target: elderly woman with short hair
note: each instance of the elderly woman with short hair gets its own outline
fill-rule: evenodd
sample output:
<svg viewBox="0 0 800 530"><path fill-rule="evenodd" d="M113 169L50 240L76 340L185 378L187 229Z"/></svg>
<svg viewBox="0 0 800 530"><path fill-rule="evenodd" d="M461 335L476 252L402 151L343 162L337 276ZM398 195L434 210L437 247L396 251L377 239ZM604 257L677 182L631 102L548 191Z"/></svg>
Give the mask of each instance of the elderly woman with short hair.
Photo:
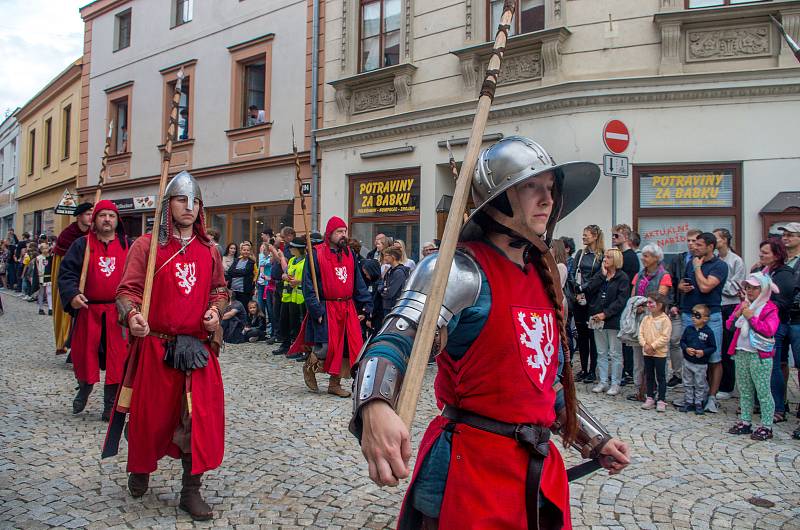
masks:
<svg viewBox="0 0 800 530"><path fill-rule="evenodd" d="M664 253L659 245L651 243L644 246L641 251L643 267L641 271L635 275L632 281L632 289L631 296L639 296L646 297L657 292L669 300L672 284L672 278L663 265ZM637 392L627 398L633 401L644 401L644 380L643 375L644 371L643 350L637 343L633 346L634 374L634 384ZM674 366L674 352L677 348L670 348L671 362ZM680 327L672 326L678 333L677 344L680 340ZM643 305L637 309L637 313L643 313L645 309ZM678 346L677 353L680 362L681 351Z"/></svg>

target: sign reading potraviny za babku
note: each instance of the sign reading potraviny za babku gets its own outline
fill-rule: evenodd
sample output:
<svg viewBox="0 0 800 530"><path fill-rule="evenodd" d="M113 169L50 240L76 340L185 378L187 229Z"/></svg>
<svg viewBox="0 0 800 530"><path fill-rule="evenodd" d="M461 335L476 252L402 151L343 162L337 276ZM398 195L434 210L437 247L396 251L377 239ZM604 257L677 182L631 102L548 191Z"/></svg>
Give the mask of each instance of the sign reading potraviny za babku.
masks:
<svg viewBox="0 0 800 530"><path fill-rule="evenodd" d="M620 154L626 151L630 143L630 134L627 126L622 121L614 119L606 123L603 129L603 140L605 145L608 150L615 154Z"/></svg>
<svg viewBox="0 0 800 530"><path fill-rule="evenodd" d="M417 214L419 206L419 174L414 174L404 175L378 176L354 179L353 184L353 217L365 217L395 215L399 216Z"/></svg>

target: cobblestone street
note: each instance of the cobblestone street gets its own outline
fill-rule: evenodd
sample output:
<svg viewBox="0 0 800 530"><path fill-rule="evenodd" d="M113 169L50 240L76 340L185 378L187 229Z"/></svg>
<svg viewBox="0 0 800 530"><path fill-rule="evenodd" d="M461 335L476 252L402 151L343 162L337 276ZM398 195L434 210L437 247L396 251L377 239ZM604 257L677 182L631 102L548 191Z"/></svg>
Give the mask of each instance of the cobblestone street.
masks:
<svg viewBox="0 0 800 530"><path fill-rule="evenodd" d="M381 528L394 526L403 489L381 489L370 482L357 444L347 431L351 400L309 394L302 382L300 364L271 355L271 348L261 344L226 347L221 359L226 388L226 455L222 467L206 475L203 491L215 510L215 519L197 527L274 528ZM177 509L180 463L166 458L152 478L150 491L140 500L132 499L126 492L125 444L119 456L101 462L99 456L106 425L99 421L103 389L96 387L85 412L73 417L70 409L76 383L63 356L53 356L51 318L37 315L35 306L3 291L4 312L0 324L0 528L88 527L97 528L193 527L190 517ZM797 419L777 426L774 440L765 443L723 434L735 418L736 400L725 401L723 413L698 417L670 410L665 414L641 411L622 396L598 398L583 387L578 390L585 403L616 435L631 443L634 461L624 475L611 478L600 472L571 485L574 524L581 528L800 528L800 442L789 438ZM436 412L430 387L420 408L414 442L419 443L421 425ZM758 507L747 501L754 497L775 503L770 507ZM796 384L792 386L792 412L797 404ZM568 462L577 463L574 452L568 452Z"/></svg>

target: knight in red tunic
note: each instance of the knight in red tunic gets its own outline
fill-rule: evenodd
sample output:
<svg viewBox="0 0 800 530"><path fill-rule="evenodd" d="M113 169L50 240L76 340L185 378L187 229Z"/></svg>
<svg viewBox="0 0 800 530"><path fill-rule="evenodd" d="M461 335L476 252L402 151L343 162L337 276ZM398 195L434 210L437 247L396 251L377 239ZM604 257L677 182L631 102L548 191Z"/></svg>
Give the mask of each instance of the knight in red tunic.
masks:
<svg viewBox="0 0 800 530"><path fill-rule="evenodd" d="M228 298L221 257L205 231L200 189L190 174L184 171L175 176L167 187L162 205L163 213L158 226L158 243L149 319L140 314L151 235L142 236L132 245L116 297L121 323L129 328L133 336L123 384L118 396L103 451L103 457L116 455L126 413L128 414L128 488L132 496L141 497L148 490L150 473L156 470L158 461L165 455L181 459L183 470L179 507L196 520L207 520L213 518L213 512L200 493L202 474L221 465L224 448L224 392L220 367L217 357L221 341L220 316Z"/></svg>
<svg viewBox="0 0 800 530"><path fill-rule="evenodd" d="M557 220L572 211L591 193L600 177L595 163L575 162L557 165L543 148L526 137L507 137L481 153L473 181L473 198L477 207L463 228L438 319L437 373L434 388L441 415L432 420L422 440L413 477L400 514L399 528L517 529L570 528L568 474L550 433L558 434L591 462L569 470L572 477L600 464L616 474L629 463L627 444L610 436L576 400L570 365L563 361L566 334L556 265L548 248ZM418 265L383 326L358 359L351 431L358 437L369 466L370 478L380 485L395 485L409 474L408 463L411 454L408 431L394 410L437 257L432 254Z"/></svg>
<svg viewBox="0 0 800 530"><path fill-rule="evenodd" d="M72 328L72 319L69 313L65 311L62 305L60 292L58 288L58 277L60 265L73 242L87 233L92 222L92 203L84 202L77 206L73 214L76 220L65 228L59 235L53 248L53 261L51 269L51 275L53 288L53 319L56 354L63 354L67 352L67 345L70 332Z"/></svg>
<svg viewBox="0 0 800 530"><path fill-rule="evenodd" d="M298 336L289 353L294 353L306 348L313 348L303 367L305 384L314 392L318 391L315 374L320 371L330 374L328 393L341 397L350 397L350 393L341 387L340 379L350 377L350 369L363 345L360 321L372 314L372 300L360 271L356 269L355 258L347 242L347 225L341 218L334 216L328 220L323 242L312 248L312 257L317 277L317 293L311 278L312 268L308 264L304 267L302 289L308 311Z"/></svg>
<svg viewBox="0 0 800 530"><path fill-rule="evenodd" d="M71 344L71 355L74 373L78 383L78 392L73 402L73 413L78 414L84 410L94 385L100 381L100 369L105 370L105 377L102 420L108 421L119 384L122 380L123 367L127 352L127 343L122 329L119 325L115 301L116 291L122 277L122 271L130 244L119 221L117 206L112 201L102 200L95 206L91 219L91 229L86 236L78 238L71 244L62 261L58 278L58 288L64 310L75 318ZM86 268L85 286L81 291L80 284L87 243L89 247L89 261Z"/></svg>

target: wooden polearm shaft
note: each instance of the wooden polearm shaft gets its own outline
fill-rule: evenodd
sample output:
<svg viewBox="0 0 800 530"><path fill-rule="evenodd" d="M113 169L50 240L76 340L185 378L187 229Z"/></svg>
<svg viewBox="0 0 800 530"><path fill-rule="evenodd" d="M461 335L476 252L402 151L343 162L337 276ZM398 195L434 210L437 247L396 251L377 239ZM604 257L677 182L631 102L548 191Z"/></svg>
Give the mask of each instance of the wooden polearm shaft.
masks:
<svg viewBox="0 0 800 530"><path fill-rule="evenodd" d="M463 163L458 177L451 207L446 223L434 270L430 291L427 296L398 401L397 412L409 429L413 421L422 387L426 366L437 329L437 322L444 297L451 265L454 259L459 234L463 221L463 213L467 206L472 176L479 154L483 136L499 76L501 63L508 37L508 32L514 16L515 0L505 0L502 14L493 49L480 95Z"/></svg>
<svg viewBox="0 0 800 530"><path fill-rule="evenodd" d="M163 214L163 200L168 177L174 138L176 136L178 120L178 113L181 95L182 85L185 75L182 67L177 76L172 101L169 125L167 129L164 149L162 159L158 199L156 203L154 223L148 255L145 283L142 299L141 313L145 320L148 319L151 302L159 235L160 221Z"/></svg>
<svg viewBox="0 0 800 530"><path fill-rule="evenodd" d="M454 180L456 183L458 180L459 173L456 162L449 140L446 140L446 145L448 150L449 156L449 163ZM464 221L465 223L469 216L468 210L465 206L464 215Z"/></svg>
<svg viewBox="0 0 800 530"><path fill-rule="evenodd" d="M771 21L775 24L790 48L794 54L798 61L800 61L800 46L787 32L782 23L777 20L774 16L770 15Z"/></svg>
<svg viewBox="0 0 800 530"><path fill-rule="evenodd" d="M315 265L312 252L311 235L308 228L310 225L308 218L308 213L306 209L305 196L302 192L302 188L301 167L297 147L295 142L294 129L292 125L292 132L293 150L295 165L297 186L301 196L300 201L304 230L306 234L306 247L307 259L309 263L311 276L314 290L317 300L320 300L318 285Z"/></svg>
<svg viewBox="0 0 800 530"><path fill-rule="evenodd" d="M98 184L95 193L93 207L100 201L103 185L106 177L107 167L107 159L109 155L112 135L113 131L113 119L109 124L109 128L105 142L104 151L101 161L101 168L98 179ZM79 292L83 293L85 288L86 280L90 258L90 240L89 235L92 229L91 224L86 236L86 243L79 282Z"/></svg>

